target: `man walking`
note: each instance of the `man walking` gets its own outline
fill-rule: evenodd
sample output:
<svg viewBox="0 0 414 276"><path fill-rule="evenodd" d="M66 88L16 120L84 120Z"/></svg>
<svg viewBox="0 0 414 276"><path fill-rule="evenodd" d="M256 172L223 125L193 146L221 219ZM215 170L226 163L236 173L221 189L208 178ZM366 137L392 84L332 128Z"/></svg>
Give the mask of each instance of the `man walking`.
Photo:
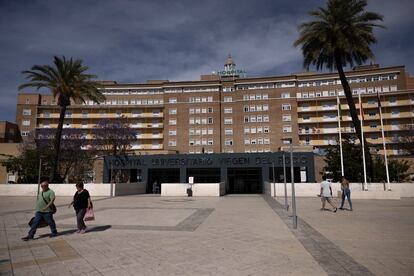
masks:
<svg viewBox="0 0 414 276"><path fill-rule="evenodd" d="M326 210L330 210L325 208L326 202L328 202L333 208L333 212L335 212L337 211L337 207L333 205L332 200L331 202L332 193L332 189L330 184L331 183L326 180L326 175L323 175L323 180L321 183L320 195L322 203L322 207L321 209L322 211Z"/></svg>
<svg viewBox="0 0 414 276"><path fill-rule="evenodd" d="M40 185L42 190L37 197L36 206L36 210L35 217L32 224L27 236L21 239L27 241L34 238L34 236L38 227L43 219L48 224L51 230L51 235L48 237L53 237L57 236L57 231L55 222L53 216L54 211L52 209L54 206L55 194L53 190L49 189L47 180L42 181Z"/></svg>

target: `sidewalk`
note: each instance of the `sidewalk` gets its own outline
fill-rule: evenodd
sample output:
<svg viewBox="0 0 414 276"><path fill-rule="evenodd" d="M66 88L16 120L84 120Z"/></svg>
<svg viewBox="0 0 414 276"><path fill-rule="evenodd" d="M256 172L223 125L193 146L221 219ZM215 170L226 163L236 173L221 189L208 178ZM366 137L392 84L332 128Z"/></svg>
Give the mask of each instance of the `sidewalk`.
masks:
<svg viewBox="0 0 414 276"><path fill-rule="evenodd" d="M95 204L97 221L93 223L101 228L83 235L72 233L75 221L72 211L66 208L59 208L56 219L59 231L66 234L53 239L42 238L27 243L20 240L27 232L26 224L32 213L19 213L3 215L1 219L3 226L0 239L2 245L0 271L11 273L12 267L14 275L115 275L301 275L326 275L323 270L295 237L284 223L268 206L260 195L253 196L209 198L167 198L138 196L122 197L98 201ZM37 234L47 234L49 229L41 229ZM5 260L11 260L11 265Z"/></svg>
<svg viewBox="0 0 414 276"><path fill-rule="evenodd" d="M41 238L26 243L20 240L28 231L27 222L34 212L14 211L17 207L21 210L30 209L33 198L0 199L0 275L207 275L325 275L329 274L350 275L344 270L338 269L344 260L359 273L365 272L380 275L412 275L414 271L414 244L412 240L414 227L414 198L392 201L354 201L354 212L344 211L336 213L318 211L320 202L317 198L297 198L298 213L303 222L299 223L300 230L291 230L288 226L291 220L274 199L259 195L237 196L233 195L214 198L190 198L139 196L118 197L97 200L94 205L97 221L87 223L91 231L83 235L74 233L75 219L72 208L60 207L55 218L61 235L52 239L48 238L49 228L39 229L36 235ZM59 198L58 205L67 204L71 198ZM324 252L330 252L325 258Z"/></svg>

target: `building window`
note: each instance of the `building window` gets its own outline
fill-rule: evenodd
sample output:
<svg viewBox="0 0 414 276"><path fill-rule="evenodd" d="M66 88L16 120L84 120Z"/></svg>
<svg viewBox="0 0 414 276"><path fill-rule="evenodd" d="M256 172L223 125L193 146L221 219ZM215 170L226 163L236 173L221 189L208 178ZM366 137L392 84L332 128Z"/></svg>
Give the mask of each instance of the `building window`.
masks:
<svg viewBox="0 0 414 276"><path fill-rule="evenodd" d="M249 123L250 119L249 120L249 116L244 116L244 121L245 123Z"/></svg>
<svg viewBox="0 0 414 276"><path fill-rule="evenodd" d="M263 118L263 122L269 122L269 115L264 115Z"/></svg>
<svg viewBox="0 0 414 276"><path fill-rule="evenodd" d="M264 133L269 133L270 131L270 130L269 126L264 126L263 130L264 128Z"/></svg>
<svg viewBox="0 0 414 276"><path fill-rule="evenodd" d="M233 144L233 140L232 139L229 139L225 140L225 145L228 146L232 146Z"/></svg>
<svg viewBox="0 0 414 276"><path fill-rule="evenodd" d="M30 126L30 120L23 120L22 123L23 126Z"/></svg>
<svg viewBox="0 0 414 276"><path fill-rule="evenodd" d="M288 111L286 110L291 110L291 105L289 104L282 104L282 110Z"/></svg>
<svg viewBox="0 0 414 276"><path fill-rule="evenodd" d="M177 123L177 119L169 119L169 125L176 125Z"/></svg>
<svg viewBox="0 0 414 276"><path fill-rule="evenodd" d="M291 143L291 139L284 139L282 140L283 144L285 144L290 145Z"/></svg>
<svg viewBox="0 0 414 276"><path fill-rule="evenodd" d="M268 98L268 94L263 94L262 97L263 100L267 100Z"/></svg>
<svg viewBox="0 0 414 276"><path fill-rule="evenodd" d="M169 114L172 115L176 115L177 113L177 109L175 108L170 108L169 110Z"/></svg>
<svg viewBox="0 0 414 276"><path fill-rule="evenodd" d="M213 108L212 107L208 107L207 111L209 112L207 113L213 113Z"/></svg>
<svg viewBox="0 0 414 276"><path fill-rule="evenodd" d="M212 117L208 117L207 120L208 125L209 124L213 124L213 118Z"/></svg>
<svg viewBox="0 0 414 276"><path fill-rule="evenodd" d="M226 128L225 131L225 135L232 135L233 133L233 129L231 128Z"/></svg>
<svg viewBox="0 0 414 276"><path fill-rule="evenodd" d="M233 121L231 117L227 118L224 118L224 124L228 125L226 124L232 124L233 122Z"/></svg>
<svg viewBox="0 0 414 276"><path fill-rule="evenodd" d="M169 132L169 136L176 136L177 135L177 131L174 129L170 129Z"/></svg>
<svg viewBox="0 0 414 276"><path fill-rule="evenodd" d="M232 107L228 107L224 108L224 113L227 114L232 113Z"/></svg>
<svg viewBox="0 0 414 276"><path fill-rule="evenodd" d="M291 133L292 131L292 126L288 125L284 125L283 128L283 133Z"/></svg>
<svg viewBox="0 0 414 276"><path fill-rule="evenodd" d="M211 138L209 138L207 142L207 145L211 145L210 146L214 144L214 140Z"/></svg>
<svg viewBox="0 0 414 276"><path fill-rule="evenodd" d="M30 131L22 131L21 134L23 136L28 136L30 133Z"/></svg>
<svg viewBox="0 0 414 276"><path fill-rule="evenodd" d="M31 116L31 110L29 109L23 109L23 115L29 116L30 114Z"/></svg>
<svg viewBox="0 0 414 276"><path fill-rule="evenodd" d="M290 93L289 92L285 92L281 94L281 98L285 99L286 98L290 98Z"/></svg>
<svg viewBox="0 0 414 276"><path fill-rule="evenodd" d="M168 146L172 147L176 147L177 143L176 140L169 140L168 142Z"/></svg>
<svg viewBox="0 0 414 276"><path fill-rule="evenodd" d="M249 138L245 138L244 141L245 146L246 145L250 145L250 139Z"/></svg>
<svg viewBox="0 0 414 276"><path fill-rule="evenodd" d="M264 105L263 106L263 111L268 111L269 110L269 106L266 104Z"/></svg>
<svg viewBox="0 0 414 276"><path fill-rule="evenodd" d="M249 106L245 105L244 108L244 112L249 112Z"/></svg>
<svg viewBox="0 0 414 276"><path fill-rule="evenodd" d="M290 122L291 120L291 115L289 114L283 114L282 117L282 121L286 122Z"/></svg>
<svg viewBox="0 0 414 276"><path fill-rule="evenodd" d="M169 98L169 103L177 103L177 98Z"/></svg>
<svg viewBox="0 0 414 276"><path fill-rule="evenodd" d="M232 102L232 97L224 97L224 102Z"/></svg>

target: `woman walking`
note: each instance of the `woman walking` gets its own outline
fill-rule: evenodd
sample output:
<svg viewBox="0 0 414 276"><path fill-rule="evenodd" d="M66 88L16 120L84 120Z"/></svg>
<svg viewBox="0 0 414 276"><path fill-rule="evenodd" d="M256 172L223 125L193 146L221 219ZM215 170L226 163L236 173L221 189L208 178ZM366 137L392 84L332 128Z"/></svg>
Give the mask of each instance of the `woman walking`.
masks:
<svg viewBox="0 0 414 276"><path fill-rule="evenodd" d="M74 195L73 200L69 206L67 207L73 206L75 210L76 214L77 222L77 233L82 233L82 234L86 232L86 226L84 222L84 217L87 210L87 209L92 208L92 204L89 192L85 189L84 190L84 185L82 182L78 182L77 184L76 182L76 187L77 191Z"/></svg>
<svg viewBox="0 0 414 276"><path fill-rule="evenodd" d="M341 182L342 198L341 203L340 210L344 210L343 205L344 207L345 197L347 197L349 210L352 211L352 204L350 196L351 191L350 190L350 184L348 180L343 175Z"/></svg>

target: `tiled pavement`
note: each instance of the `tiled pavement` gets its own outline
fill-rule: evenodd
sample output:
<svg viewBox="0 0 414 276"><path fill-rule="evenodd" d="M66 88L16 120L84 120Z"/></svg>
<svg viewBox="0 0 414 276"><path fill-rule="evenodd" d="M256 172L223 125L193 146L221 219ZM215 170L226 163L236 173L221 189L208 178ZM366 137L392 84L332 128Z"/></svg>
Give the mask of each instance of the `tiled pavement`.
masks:
<svg viewBox="0 0 414 276"><path fill-rule="evenodd" d="M312 249L306 244L309 240L301 238L286 225L286 216L272 199L265 198L260 195L249 196L229 196L217 198L167 198L144 196L130 196L99 200L95 202L96 221L89 223L91 231L83 235L72 233L75 222L72 210L63 206L59 208L56 217L58 228L62 235L52 239L47 237L49 229L45 228L39 229L37 236L41 237L33 241L24 242L19 239L26 235L28 228L25 224L34 213L23 211L31 208L33 198L0 198L1 229L0 234L0 275L7 275L195 275L348 275L349 271L332 271L324 262L331 263L331 258L317 258L325 246L332 247L330 253L341 256L363 271L377 273L378 269L373 269L371 263L359 258L358 249L353 247L352 241L345 242L335 239L335 225L342 222L333 213L318 212L318 200L298 199L298 212L308 224L308 228L303 230L305 234L310 232L313 240L324 239L323 247ZM394 263L394 275L408 274L414 270L399 268ZM357 224L349 231L356 236L361 231L370 230L365 223L361 230ZM388 246L393 249L401 244L391 241L382 246L383 250ZM414 223L407 218L408 223L403 231L412 230ZM69 202L70 198L59 198L58 205L63 205ZM412 212L414 208L412 199L406 207ZM362 253L369 252L369 242L362 249ZM414 259L409 252L406 257L408 263ZM329 222L324 228L319 228L320 221L324 223ZM398 219L394 219L394 227L398 228ZM358 211L345 214L358 216ZM406 243L411 250L412 243Z"/></svg>

